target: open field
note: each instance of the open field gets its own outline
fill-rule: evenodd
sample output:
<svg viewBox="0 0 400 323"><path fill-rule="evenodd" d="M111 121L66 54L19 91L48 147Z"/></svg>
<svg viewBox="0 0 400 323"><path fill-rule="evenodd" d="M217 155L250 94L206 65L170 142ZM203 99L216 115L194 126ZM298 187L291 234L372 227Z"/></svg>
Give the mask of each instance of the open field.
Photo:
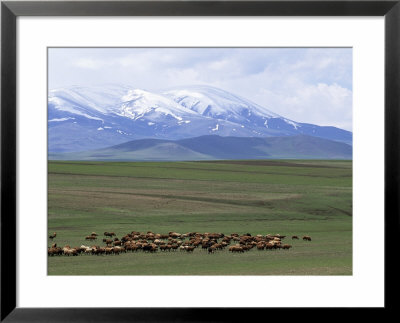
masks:
<svg viewBox="0 0 400 323"><path fill-rule="evenodd" d="M48 165L49 179L48 210L49 214L48 233L58 232L54 240L60 247L69 244L73 246L92 245L83 239L93 231L101 235L96 243L102 245L103 231L114 231L119 238L132 231L163 233L174 231L182 233L191 232L209 232L265 234L278 234L290 236L283 241L294 246L289 250L259 251L255 248L243 254L232 254L226 249L211 255L197 248L192 255L181 251L150 254L141 252L104 256L83 255L76 257L56 256L48 258L48 274L53 275L292 275L352 275L352 161L290 160L261 160L247 161L237 160L232 161L192 162L78 162L50 161ZM290 235L310 235L314 241L291 240Z"/></svg>

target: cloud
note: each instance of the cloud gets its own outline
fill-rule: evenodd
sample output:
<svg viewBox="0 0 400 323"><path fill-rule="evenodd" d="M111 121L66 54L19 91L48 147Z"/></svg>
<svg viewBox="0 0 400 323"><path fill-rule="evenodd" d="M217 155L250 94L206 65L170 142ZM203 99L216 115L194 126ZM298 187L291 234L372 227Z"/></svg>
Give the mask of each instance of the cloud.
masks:
<svg viewBox="0 0 400 323"><path fill-rule="evenodd" d="M279 104L280 108L282 114L298 122L313 123L321 125L329 125L347 129L352 129L352 92L348 89L341 86L335 83L330 85L323 83L319 83L315 85L303 85L294 87L284 94L279 94L268 91L264 91L264 97L270 106L274 106Z"/></svg>
<svg viewBox="0 0 400 323"><path fill-rule="evenodd" d="M61 87L79 83L83 85L95 85L105 83L122 83L149 90L155 91L173 87L197 84L205 84L220 87L262 105L279 114L295 121L315 123L321 125L333 125L352 130L352 50L348 48L103 48L69 49L55 48L50 50L49 61L49 87Z"/></svg>
<svg viewBox="0 0 400 323"><path fill-rule="evenodd" d="M74 66L85 69L98 69L102 68L106 65L104 61L100 60L97 60L89 58L81 58L72 63Z"/></svg>

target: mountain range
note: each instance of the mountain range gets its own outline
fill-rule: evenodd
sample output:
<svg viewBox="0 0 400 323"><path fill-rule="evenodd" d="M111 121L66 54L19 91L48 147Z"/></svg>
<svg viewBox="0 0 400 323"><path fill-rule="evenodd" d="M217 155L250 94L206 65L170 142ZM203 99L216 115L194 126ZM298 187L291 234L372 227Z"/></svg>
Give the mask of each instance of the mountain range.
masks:
<svg viewBox="0 0 400 323"><path fill-rule="evenodd" d="M264 107L229 92L211 86L191 86L156 92L152 92L123 85L108 85L88 87L75 86L50 90L48 94L48 149L50 154L57 155L61 153L92 151L112 147L122 144L140 145L152 143L150 149L173 146L191 150L197 154L222 158L224 153L216 154L187 147L184 140L188 140L206 142L212 139L220 142L228 143L221 137L228 137L227 141L233 140L238 144L242 137L245 145L252 143L274 145L277 141L282 144L298 140L310 143L311 137L352 145L352 132L334 127L300 123L281 116ZM254 151L248 156L258 156L259 152ZM232 151L226 153L231 156Z"/></svg>
<svg viewBox="0 0 400 323"><path fill-rule="evenodd" d="M348 144L305 135L273 137L223 137L215 135L207 135L174 141L159 139L143 139L131 141L102 149L73 153L50 153L49 159L72 160L132 160L153 161L216 160L239 159L278 159L282 158L289 159L352 159L352 147Z"/></svg>

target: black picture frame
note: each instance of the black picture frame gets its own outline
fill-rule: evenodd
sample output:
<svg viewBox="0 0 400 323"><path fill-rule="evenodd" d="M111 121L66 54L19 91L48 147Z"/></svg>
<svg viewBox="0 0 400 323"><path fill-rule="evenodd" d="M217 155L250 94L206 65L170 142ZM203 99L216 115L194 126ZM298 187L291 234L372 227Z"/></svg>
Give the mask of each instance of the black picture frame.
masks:
<svg viewBox="0 0 400 323"><path fill-rule="evenodd" d="M16 19L20 16L385 16L385 238L385 310L396 309L395 296L390 296L390 290L399 285L399 280L394 261L398 257L397 242L392 240L399 235L399 197L399 159L400 155L399 138L400 104L400 0L360 1L300 1L267 1L167 1L77 1L70 2L46 1L42 2L30 1L2 1L1 6L1 321L12 322L87 322L114 322L143 321L150 322L172 321L177 322L200 321L238 321L238 309L189 309L179 308L179 301L176 308L112 308L56 308L17 308L16 261L16 192L17 188L16 173L16 138L17 134L16 121ZM247 311L260 312L260 309L248 309ZM265 313L250 313L256 315Z"/></svg>

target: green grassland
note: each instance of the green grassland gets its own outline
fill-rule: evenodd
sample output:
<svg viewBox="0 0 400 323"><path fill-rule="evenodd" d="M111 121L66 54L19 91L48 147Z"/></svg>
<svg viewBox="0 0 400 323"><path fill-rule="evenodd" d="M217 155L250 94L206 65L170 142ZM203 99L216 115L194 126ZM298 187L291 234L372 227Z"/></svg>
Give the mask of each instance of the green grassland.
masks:
<svg viewBox="0 0 400 323"><path fill-rule="evenodd" d="M314 239L310 242L285 238L284 242L292 244L293 248L288 250L259 251L254 248L244 254L232 254L226 250L210 254L197 248L192 255L185 252L159 252L152 254L142 252L103 256L81 255L77 257L56 256L48 258L48 274L53 275L352 275L352 161L294 160L264 160L238 161L181 162L78 162L50 161L48 165L48 233L58 232L54 241L60 246L68 244L72 246L92 245L83 239L93 231L101 234L105 231L113 231L120 237L132 231L163 233L174 231L182 233L195 232L251 233L252 234L310 235ZM96 245L103 245L101 235Z"/></svg>

